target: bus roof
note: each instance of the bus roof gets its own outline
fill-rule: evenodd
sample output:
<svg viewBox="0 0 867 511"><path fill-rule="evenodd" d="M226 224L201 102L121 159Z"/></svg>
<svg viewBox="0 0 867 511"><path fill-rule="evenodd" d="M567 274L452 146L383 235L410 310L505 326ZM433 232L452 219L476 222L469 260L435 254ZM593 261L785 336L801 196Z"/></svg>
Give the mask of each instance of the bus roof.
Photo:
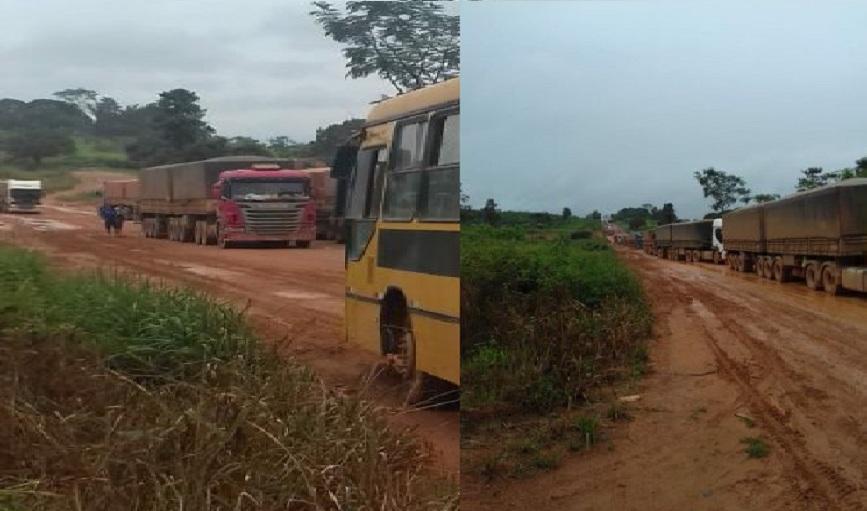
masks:
<svg viewBox="0 0 867 511"><path fill-rule="evenodd" d="M427 111L436 107L458 103L460 95L459 77L442 82L396 96L376 104L371 110L368 116L367 125L379 124L400 118Z"/></svg>

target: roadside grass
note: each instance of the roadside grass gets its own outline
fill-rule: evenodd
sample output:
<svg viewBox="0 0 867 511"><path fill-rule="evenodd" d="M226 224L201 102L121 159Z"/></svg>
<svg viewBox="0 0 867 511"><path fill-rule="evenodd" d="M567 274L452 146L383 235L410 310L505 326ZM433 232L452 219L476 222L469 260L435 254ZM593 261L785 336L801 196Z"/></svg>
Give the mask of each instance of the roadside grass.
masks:
<svg viewBox="0 0 867 511"><path fill-rule="evenodd" d="M749 458L765 458L770 452L770 447L763 439L756 437L744 437L740 442L745 445L744 451Z"/></svg>
<svg viewBox="0 0 867 511"><path fill-rule="evenodd" d="M516 431L529 438L541 439L538 451L544 455L554 451L584 449L600 441L601 415L611 422L629 419L625 406L592 399L600 389L635 381L645 373L648 358L646 344L653 318L638 280L616 256L599 231L598 222L577 219L554 222L543 229L529 224L491 226L474 224L462 225L461 272L462 342L462 437L468 447L463 470L489 477L496 466L509 477L534 472L524 467L539 469L556 465L536 462L529 456L516 456L500 440ZM581 415L594 404L609 408L562 430L574 433L560 436L547 433L553 425L548 416L574 418L575 413ZM501 424L503 433L487 433L486 423Z"/></svg>
<svg viewBox="0 0 867 511"><path fill-rule="evenodd" d="M56 274L38 254L0 246L0 507L6 509L66 510L74 502L77 509L386 509L457 509L457 489L453 483L434 476L427 470L428 451L413 435L390 429L374 405L356 397L339 396L327 388L307 369L263 347L254 336L242 313L197 293L104 274Z"/></svg>

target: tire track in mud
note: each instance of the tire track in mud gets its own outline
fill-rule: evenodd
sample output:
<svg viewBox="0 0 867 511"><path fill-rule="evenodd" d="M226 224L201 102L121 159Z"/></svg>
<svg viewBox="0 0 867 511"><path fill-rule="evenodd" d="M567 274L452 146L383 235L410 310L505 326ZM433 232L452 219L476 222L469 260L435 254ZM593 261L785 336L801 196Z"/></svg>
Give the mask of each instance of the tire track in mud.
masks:
<svg viewBox="0 0 867 511"><path fill-rule="evenodd" d="M797 386L805 377L793 369L784 361L778 352L755 337L747 328L745 318L763 330L774 330L773 326L763 325L755 310L713 295L691 282L680 280L674 284L683 297L692 297L691 309L703 318L702 325L709 348L713 351L720 374L736 384L745 398L749 409L759 420L759 424L767 431L774 442L781 446L795 474L810 485L800 491L805 504L821 505L825 508L842 509L853 511L865 509L862 487L846 478L839 470L813 456L804 444L804 434L790 427L791 411L783 410L768 399L764 393L757 387L757 383L779 383L782 388ZM731 337L751 353L746 366L729 355L722 343L726 341L725 337ZM766 373L757 379L750 369L757 363L762 366ZM780 376L787 381L777 382ZM721 316L714 311L722 311ZM781 312L791 314L790 310Z"/></svg>

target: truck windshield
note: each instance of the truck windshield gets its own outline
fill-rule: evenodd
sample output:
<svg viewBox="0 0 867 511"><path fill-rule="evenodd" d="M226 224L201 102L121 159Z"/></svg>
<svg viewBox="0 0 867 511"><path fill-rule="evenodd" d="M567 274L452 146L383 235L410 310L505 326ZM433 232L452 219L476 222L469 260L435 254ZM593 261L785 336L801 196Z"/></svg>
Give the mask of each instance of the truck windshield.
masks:
<svg viewBox="0 0 867 511"><path fill-rule="evenodd" d="M11 197L17 201L22 202L38 202L41 196L41 190L35 189L11 189L10 192Z"/></svg>
<svg viewBox="0 0 867 511"><path fill-rule="evenodd" d="M235 180L230 182L229 187L229 196L235 200L273 200L295 196L306 195L307 191L307 183L302 180L287 180L273 181L251 180L247 181Z"/></svg>

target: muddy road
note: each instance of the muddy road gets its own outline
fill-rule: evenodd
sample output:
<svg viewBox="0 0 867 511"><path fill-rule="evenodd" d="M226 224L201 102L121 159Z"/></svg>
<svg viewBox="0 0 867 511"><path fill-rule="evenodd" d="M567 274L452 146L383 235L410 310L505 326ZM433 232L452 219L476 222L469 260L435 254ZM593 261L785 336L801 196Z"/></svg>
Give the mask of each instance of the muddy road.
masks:
<svg viewBox="0 0 867 511"><path fill-rule="evenodd" d="M658 259L635 250L619 248L624 259L640 274L658 319L650 352L652 370L639 386L640 399L632 408L634 420L605 432L610 440L587 452L569 456L560 468L532 479L463 489L463 509L616 510L852 510L867 509L867 296L832 296L808 290L801 282L781 284L709 264L676 263ZM771 449L768 457L748 459L741 439L748 437L762 438Z"/></svg>
<svg viewBox="0 0 867 511"><path fill-rule="evenodd" d="M122 238L107 236L96 214L96 205L63 202L49 195L41 214L0 214L0 240L42 251L61 266L126 272L190 286L246 309L264 338L312 369L329 384L346 393L364 392L365 397L381 404L394 427L411 427L434 448L437 467L449 476L459 472L458 412L404 409L401 405L404 389L395 381L386 377L369 384L362 383L377 357L343 342L344 265L343 246L330 242L315 242L310 249L260 248L223 249L143 238L138 225L127 221ZM117 173L79 172L82 184L60 195L96 189L103 179L118 179Z"/></svg>

